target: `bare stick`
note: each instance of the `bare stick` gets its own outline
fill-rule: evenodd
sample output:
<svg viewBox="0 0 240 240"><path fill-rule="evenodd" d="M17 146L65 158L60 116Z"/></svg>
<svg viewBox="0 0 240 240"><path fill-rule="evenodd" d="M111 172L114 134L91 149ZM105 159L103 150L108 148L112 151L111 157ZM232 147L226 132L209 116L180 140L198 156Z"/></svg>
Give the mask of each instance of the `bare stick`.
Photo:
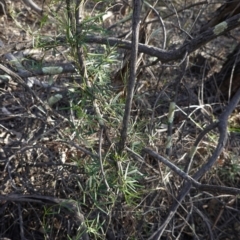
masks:
<svg viewBox="0 0 240 240"><path fill-rule="evenodd" d="M128 124L130 116L132 101L134 92L134 88L136 79L137 64L138 54L139 32L140 24L141 1L137 0L136 0L134 0L133 3L134 4L133 8L132 29L132 42L131 46L132 48L131 55L130 70L130 74L127 89L127 97L125 106L125 110L122 125L121 136L119 144L119 154L123 151L127 137Z"/></svg>

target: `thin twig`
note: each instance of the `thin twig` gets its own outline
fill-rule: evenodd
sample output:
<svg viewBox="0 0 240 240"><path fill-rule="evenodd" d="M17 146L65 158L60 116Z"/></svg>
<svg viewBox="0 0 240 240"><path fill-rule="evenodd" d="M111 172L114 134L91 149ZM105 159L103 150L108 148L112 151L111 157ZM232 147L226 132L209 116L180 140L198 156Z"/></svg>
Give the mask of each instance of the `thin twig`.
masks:
<svg viewBox="0 0 240 240"><path fill-rule="evenodd" d="M163 40L162 49L165 49L166 47L167 37L165 25L163 20L159 13L155 8L155 7L151 5L151 4L146 1L144 1L144 5L145 4L156 14L159 21L162 27L163 33Z"/></svg>
<svg viewBox="0 0 240 240"><path fill-rule="evenodd" d="M131 46L132 50L131 53L130 70L130 74L127 89L127 97L126 101L125 108L122 125L121 134L119 145L119 154L123 151L127 137L127 133L130 116L131 109L134 90L136 79L137 64L138 56L139 31L140 25L140 23L141 1L137 0L134 0L133 3L134 4L133 8L132 29L132 42Z"/></svg>

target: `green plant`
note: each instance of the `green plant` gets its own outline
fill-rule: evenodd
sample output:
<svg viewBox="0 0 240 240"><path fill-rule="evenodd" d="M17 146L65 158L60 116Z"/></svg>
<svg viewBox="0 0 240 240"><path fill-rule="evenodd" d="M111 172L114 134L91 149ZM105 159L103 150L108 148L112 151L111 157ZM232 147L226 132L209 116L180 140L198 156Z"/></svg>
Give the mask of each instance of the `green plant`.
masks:
<svg viewBox="0 0 240 240"><path fill-rule="evenodd" d="M46 207L44 206L43 216L42 221L42 227L41 225L42 231L45 233L43 234L49 235L53 232L54 226L53 220L54 216L55 215L59 213L53 210L55 209L52 207Z"/></svg>
<svg viewBox="0 0 240 240"><path fill-rule="evenodd" d="M223 167L218 168L218 170L219 174L224 181L228 184L236 182L238 182L240 178L239 172L240 172L239 156L238 156L234 154L230 154L230 158L227 163L223 165Z"/></svg>

